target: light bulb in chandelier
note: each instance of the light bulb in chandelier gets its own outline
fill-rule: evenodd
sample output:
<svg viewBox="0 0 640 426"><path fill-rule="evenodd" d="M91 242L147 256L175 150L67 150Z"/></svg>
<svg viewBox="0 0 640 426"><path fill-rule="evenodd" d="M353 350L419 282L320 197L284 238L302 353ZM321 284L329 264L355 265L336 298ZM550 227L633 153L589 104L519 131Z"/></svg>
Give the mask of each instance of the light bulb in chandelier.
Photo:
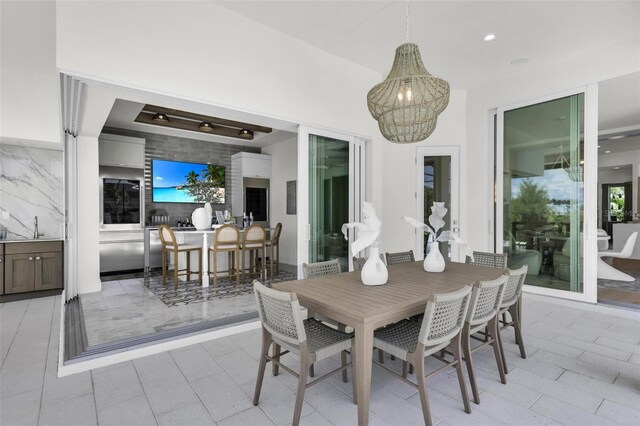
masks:
<svg viewBox="0 0 640 426"><path fill-rule="evenodd" d="M398 93L398 99L400 102L409 103L412 101L413 97L411 79L407 79L402 84Z"/></svg>

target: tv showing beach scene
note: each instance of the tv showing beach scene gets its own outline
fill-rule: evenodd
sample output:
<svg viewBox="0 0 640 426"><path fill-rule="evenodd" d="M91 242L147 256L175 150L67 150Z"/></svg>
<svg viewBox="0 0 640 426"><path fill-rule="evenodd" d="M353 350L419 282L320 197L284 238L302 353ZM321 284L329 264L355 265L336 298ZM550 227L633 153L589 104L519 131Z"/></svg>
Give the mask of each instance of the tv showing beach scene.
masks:
<svg viewBox="0 0 640 426"><path fill-rule="evenodd" d="M202 203L209 202L213 204L225 204L225 167L216 165L153 159L152 164L152 201L158 203L164 202L179 203Z"/></svg>

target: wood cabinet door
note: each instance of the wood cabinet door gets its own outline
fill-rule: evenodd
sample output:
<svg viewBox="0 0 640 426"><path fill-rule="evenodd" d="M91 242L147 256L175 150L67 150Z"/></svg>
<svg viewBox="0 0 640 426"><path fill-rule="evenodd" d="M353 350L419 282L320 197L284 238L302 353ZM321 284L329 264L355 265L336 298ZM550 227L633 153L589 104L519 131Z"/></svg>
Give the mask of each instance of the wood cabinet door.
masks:
<svg viewBox="0 0 640 426"><path fill-rule="evenodd" d="M44 252L44 253L35 253L35 289L36 291L62 288L62 257L61 252Z"/></svg>
<svg viewBox="0 0 640 426"><path fill-rule="evenodd" d="M5 294L10 294L34 291L34 278L35 268L34 270L35 255L31 253L32 254L15 254L5 255Z"/></svg>

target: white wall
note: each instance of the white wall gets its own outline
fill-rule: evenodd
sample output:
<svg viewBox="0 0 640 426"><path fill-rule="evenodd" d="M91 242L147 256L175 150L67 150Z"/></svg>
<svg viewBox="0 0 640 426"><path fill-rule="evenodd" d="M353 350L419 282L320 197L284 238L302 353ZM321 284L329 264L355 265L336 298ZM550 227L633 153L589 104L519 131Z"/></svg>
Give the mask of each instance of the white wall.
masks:
<svg viewBox="0 0 640 426"><path fill-rule="evenodd" d="M288 215L286 212L286 185L287 181L297 180L297 158L298 150L296 137L285 141L270 145L262 149L262 153L267 154L272 156L272 178L270 184L270 224L272 227L279 222L283 225L280 241L280 262L285 264L296 265L297 261L297 215Z"/></svg>
<svg viewBox="0 0 640 426"><path fill-rule="evenodd" d="M0 4L0 142L21 143L26 141L29 145L61 150L58 87L59 83L55 60L56 42L56 1L9 1L3 0Z"/></svg>
<svg viewBox="0 0 640 426"><path fill-rule="evenodd" d="M552 94L556 92L592 83L619 75L630 73L640 69L640 33L633 38L624 40L605 46L596 46L593 50L586 52L576 52L575 56L558 59L556 63L535 65L535 57L529 66L524 66L521 72L510 77L468 91L467 106L467 147L466 154L469 159L466 186L474 189L468 191L466 199L462 204L462 208L474 212L468 227L467 241L474 250L489 250L494 235L489 235L488 224L491 219L490 210L492 203L491 190L493 186L493 171L490 166L493 155L493 142L489 137L489 109L503 106Z"/></svg>

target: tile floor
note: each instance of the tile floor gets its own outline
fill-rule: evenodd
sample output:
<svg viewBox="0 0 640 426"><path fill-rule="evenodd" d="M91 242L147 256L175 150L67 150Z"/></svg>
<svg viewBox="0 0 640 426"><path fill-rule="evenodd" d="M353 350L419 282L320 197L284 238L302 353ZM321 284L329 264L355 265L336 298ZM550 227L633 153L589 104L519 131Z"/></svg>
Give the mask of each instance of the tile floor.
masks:
<svg viewBox="0 0 640 426"><path fill-rule="evenodd" d="M293 411L295 379L284 372L276 377L266 375L260 406L255 407L251 404L260 342L258 331L223 338L59 379L56 375L59 334L59 296L0 304L1 342L0 425L154 425L158 424L281 425L290 423ZM429 381L429 396L435 422L439 424L578 424L583 425L640 424L640 321L559 305L551 301L525 295L524 338L529 358L520 359L510 331L504 335L509 371L507 386L499 383L491 349L474 357L481 389L481 405L472 404L471 415L463 412L455 375L441 374ZM371 425L405 425L422 423L419 398L415 390L374 366L371 411ZM356 408L351 401L351 383L344 384L336 376L307 390L301 423L308 425L356 425ZM339 361L332 358L316 366L318 374L331 367ZM438 365L434 360L428 366Z"/></svg>
<svg viewBox="0 0 640 426"><path fill-rule="evenodd" d="M184 297L178 296L182 303L164 303L159 296L148 287L162 280L157 272L146 278L142 274L131 274L120 276L103 277L102 292L80 295L89 347L106 343L188 325L256 311L254 294L240 294L232 296L208 297L215 290L211 287L198 294L188 294ZM297 267L281 264L282 275L291 278L285 272L295 271ZM170 279L167 284L170 293L173 289ZM180 290L184 289L184 283L181 283ZM148 280L155 280L152 284Z"/></svg>

